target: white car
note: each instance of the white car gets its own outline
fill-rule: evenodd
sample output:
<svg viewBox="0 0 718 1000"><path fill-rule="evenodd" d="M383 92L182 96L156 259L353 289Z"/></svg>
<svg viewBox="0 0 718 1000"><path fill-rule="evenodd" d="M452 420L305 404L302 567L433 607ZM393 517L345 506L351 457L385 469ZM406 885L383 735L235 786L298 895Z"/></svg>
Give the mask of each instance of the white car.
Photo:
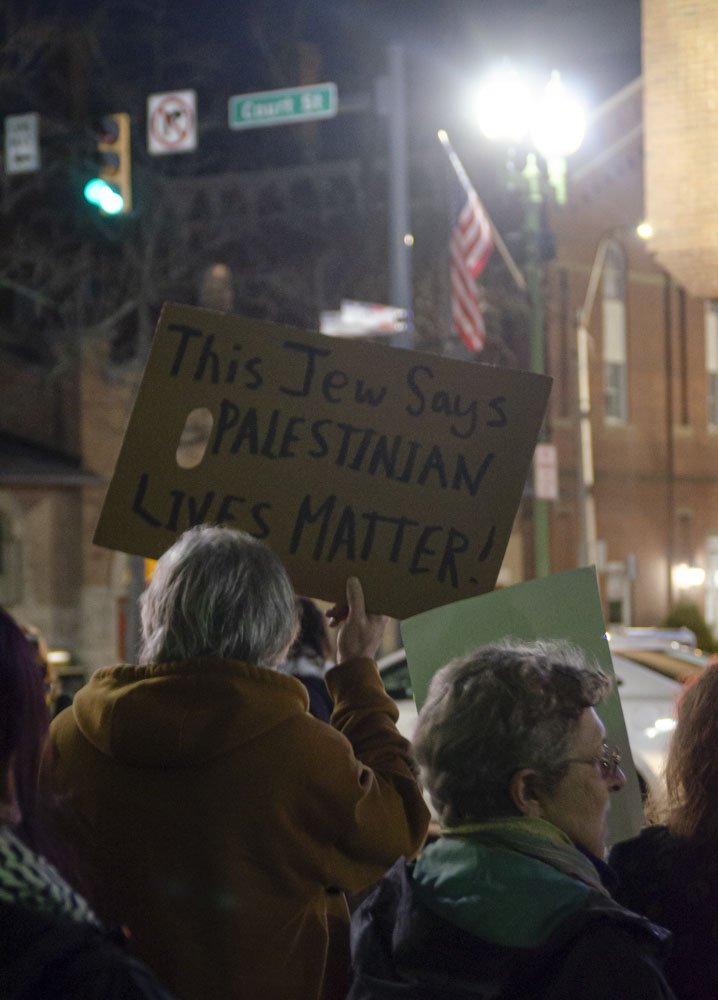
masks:
<svg viewBox="0 0 718 1000"><path fill-rule="evenodd" d="M631 750L642 792L660 796L663 788L663 769L670 736L675 726L676 703L686 681L700 673L710 657L695 648L695 636L689 629L669 630L665 629L624 627L607 633ZM404 648L400 648L380 659L378 664L386 690L396 701L400 714L398 726L403 735L411 739L416 723L417 715Z"/></svg>
<svg viewBox="0 0 718 1000"><path fill-rule="evenodd" d="M677 702L686 682L697 676L710 660L710 656L695 648L695 635L687 629L677 630L627 628L608 633L614 669L632 755L642 792L660 796L664 790L663 774L670 737L675 726Z"/></svg>

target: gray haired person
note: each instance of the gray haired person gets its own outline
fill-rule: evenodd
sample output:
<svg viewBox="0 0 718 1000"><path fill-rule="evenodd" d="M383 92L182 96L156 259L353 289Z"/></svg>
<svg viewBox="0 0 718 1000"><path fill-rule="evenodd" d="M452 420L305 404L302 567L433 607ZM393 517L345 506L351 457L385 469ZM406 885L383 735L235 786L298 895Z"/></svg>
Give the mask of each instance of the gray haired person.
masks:
<svg viewBox="0 0 718 1000"><path fill-rule="evenodd" d="M495 1000L603 1000L607 997L649 1000L673 997L660 968L669 933L613 902L600 879L610 795L625 786L619 751L609 745L595 707L611 689L609 680L579 649L564 643L506 641L480 648L442 667L433 678L414 738L414 751L442 826L442 834L414 863L398 862L352 918L353 981L349 1000L491 998Z"/></svg>
<svg viewBox="0 0 718 1000"><path fill-rule="evenodd" d="M151 584L140 597L142 638L139 655L140 663L164 662L186 659L212 653L229 660L241 660L265 667L276 668L298 632L298 616L294 591L280 560L268 547L248 534L227 528L202 526L185 532L157 564Z"/></svg>
<svg viewBox="0 0 718 1000"><path fill-rule="evenodd" d="M55 787L61 792L62 820L86 864L96 911L128 926L139 954L183 1000L236 1000L253 996L269 1000L338 1000L346 995L349 956L347 893L356 893L377 880L402 854L413 856L422 844L429 821L407 743L396 730L397 708L383 688L373 656L382 636L386 619L366 612L361 584L355 577L346 581L347 606L333 608L329 618L337 625L337 664L325 678L335 704L330 726L310 716L305 686L276 670L297 634L296 596L282 562L259 540L230 528L201 526L187 532L162 556L140 604L143 636L140 663L99 670L52 725Z"/></svg>

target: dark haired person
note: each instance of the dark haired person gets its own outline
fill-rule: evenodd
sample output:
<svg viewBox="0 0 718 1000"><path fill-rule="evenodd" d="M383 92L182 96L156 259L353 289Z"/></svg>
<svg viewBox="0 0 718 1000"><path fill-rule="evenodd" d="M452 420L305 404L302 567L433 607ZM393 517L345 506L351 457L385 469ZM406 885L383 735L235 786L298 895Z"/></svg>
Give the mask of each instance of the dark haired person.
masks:
<svg viewBox="0 0 718 1000"><path fill-rule="evenodd" d="M378 879L400 855L414 855L423 841L429 817L413 772L409 745L396 730L397 708L383 688L373 656L385 626L384 618L366 613L359 580L347 581L347 609L335 609L338 665L326 674L334 705L330 726L310 716L306 690L297 679L277 672L297 634L296 598L282 562L261 542L241 531L207 526L190 529L162 556L141 602L143 641L139 664L99 670L51 726L57 754L56 780L67 801L66 819L89 863L90 879L100 890L91 898L101 915L128 924L141 956L184 1000L331 1000L345 996L349 963L348 912L343 893L355 893Z"/></svg>
<svg viewBox="0 0 718 1000"><path fill-rule="evenodd" d="M331 657L332 651L325 617L313 601L304 597L298 597L297 602L299 617L299 632L285 659L277 668L281 672L298 678L306 688L309 699L309 711L316 717L328 723L332 713L333 703L325 682L327 670L332 666Z"/></svg>
<svg viewBox="0 0 718 1000"><path fill-rule="evenodd" d="M664 823L646 827L637 838L615 845L610 856L611 864L620 880L615 896L625 905L670 929L674 934L673 946L666 964L666 975L676 995L683 1000L715 1000L718 996L718 664L712 664L686 691L679 704L678 722L671 741L666 766L667 800L662 803L650 803L649 807Z"/></svg>
<svg viewBox="0 0 718 1000"><path fill-rule="evenodd" d="M56 854L43 823L43 802L37 778L48 728L48 714L45 699L45 679L34 649L12 617L0 609L0 998L13 1000L171 1000L170 996L156 981L150 972L125 952L121 938L104 930L84 898L74 890L42 852Z"/></svg>
<svg viewBox="0 0 718 1000"><path fill-rule="evenodd" d="M668 933L610 899L590 858L602 858L610 796L626 784L617 750L605 744L605 730L593 707L609 692L609 680L575 648L564 644L506 642L481 648L444 666L434 677L415 732L414 750L442 826L442 835L413 863L398 862L353 917L352 940L354 979L349 1000L487 1000L666 1000L673 996L660 969Z"/></svg>

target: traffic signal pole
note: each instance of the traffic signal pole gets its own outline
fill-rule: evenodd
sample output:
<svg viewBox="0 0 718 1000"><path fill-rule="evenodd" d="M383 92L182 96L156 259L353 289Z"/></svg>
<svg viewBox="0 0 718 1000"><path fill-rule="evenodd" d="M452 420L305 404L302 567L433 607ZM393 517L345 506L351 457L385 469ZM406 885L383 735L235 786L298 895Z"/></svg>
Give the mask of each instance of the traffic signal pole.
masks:
<svg viewBox="0 0 718 1000"><path fill-rule="evenodd" d="M393 342L396 346L408 348L413 347L412 274L411 260L412 244L410 224L409 196L405 57L403 47L394 43L388 49L391 104L388 122L390 163L389 194L390 289L391 304L406 310L408 318L406 330L396 335Z"/></svg>
<svg viewBox="0 0 718 1000"><path fill-rule="evenodd" d="M408 321L405 330L391 337L391 343L396 347L409 348L414 347L414 334L412 300L412 238L410 228L409 183L407 128L405 53L403 47L394 43L388 47L389 75L378 80L377 95L377 112L386 118L389 153L389 224L388 228L390 285L389 294L391 305L407 310Z"/></svg>
<svg viewBox="0 0 718 1000"><path fill-rule="evenodd" d="M129 214L132 208L131 124L129 115L123 111L103 116L97 123L94 130L95 134L97 175L85 185L84 194L86 200L95 205L105 215Z"/></svg>

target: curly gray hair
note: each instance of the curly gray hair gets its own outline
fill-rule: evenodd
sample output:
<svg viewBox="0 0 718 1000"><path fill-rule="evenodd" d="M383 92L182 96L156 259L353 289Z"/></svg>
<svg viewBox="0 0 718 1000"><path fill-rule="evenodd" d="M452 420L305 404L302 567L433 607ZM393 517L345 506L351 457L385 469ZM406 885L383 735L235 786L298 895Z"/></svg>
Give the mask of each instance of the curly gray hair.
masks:
<svg viewBox="0 0 718 1000"><path fill-rule="evenodd" d="M296 635L298 624L295 595L288 575L280 560L266 545L244 532L224 527L202 525L186 531L160 558L149 586L140 599L142 631L140 663L167 662L212 654L228 659L237 659L268 667L275 667Z"/></svg>
<svg viewBox="0 0 718 1000"><path fill-rule="evenodd" d="M517 809L508 790L512 776L524 767L537 771L539 787L550 794L568 769L565 760L582 711L599 703L610 690L611 682L595 663L590 663L582 650L567 643L520 643L510 640L485 646L447 664L435 674L414 735L413 749L439 817L444 826L516 815Z"/></svg>

